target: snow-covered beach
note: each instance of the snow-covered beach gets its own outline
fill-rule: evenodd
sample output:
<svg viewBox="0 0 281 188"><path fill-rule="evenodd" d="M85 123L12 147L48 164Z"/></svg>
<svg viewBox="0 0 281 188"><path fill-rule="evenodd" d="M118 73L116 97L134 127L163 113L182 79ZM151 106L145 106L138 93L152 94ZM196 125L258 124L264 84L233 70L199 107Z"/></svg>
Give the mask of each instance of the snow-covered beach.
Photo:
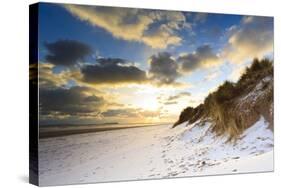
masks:
<svg viewBox="0 0 281 188"><path fill-rule="evenodd" d="M228 138L222 137L217 137L211 132L209 122L203 126L199 126L195 123L187 126L187 122L183 123L172 130L170 125L162 125L123 129L98 132L40 139L39 144L39 181L40 185L54 185L99 182L150 179L207 175L238 173L273 171L273 132L268 128L267 123L262 116L260 120L244 132L236 143L225 143Z"/></svg>

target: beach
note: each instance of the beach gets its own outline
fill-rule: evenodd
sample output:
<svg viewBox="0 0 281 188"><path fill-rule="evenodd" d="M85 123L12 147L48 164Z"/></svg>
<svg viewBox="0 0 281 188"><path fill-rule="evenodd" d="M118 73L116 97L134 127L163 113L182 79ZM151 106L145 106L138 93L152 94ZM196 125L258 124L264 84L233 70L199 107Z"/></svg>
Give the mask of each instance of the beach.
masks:
<svg viewBox="0 0 281 188"><path fill-rule="evenodd" d="M47 138L39 140L39 184L44 186L49 185L55 185L85 183L134 180L167 178L225 174L236 173L261 172L273 171L273 132L267 128L267 123L262 117L259 121L243 133L240 139L235 143L225 143L227 138L221 137L217 137L209 131L210 126L207 122L205 126L200 127L186 122L173 129L170 124L113 130Z"/></svg>

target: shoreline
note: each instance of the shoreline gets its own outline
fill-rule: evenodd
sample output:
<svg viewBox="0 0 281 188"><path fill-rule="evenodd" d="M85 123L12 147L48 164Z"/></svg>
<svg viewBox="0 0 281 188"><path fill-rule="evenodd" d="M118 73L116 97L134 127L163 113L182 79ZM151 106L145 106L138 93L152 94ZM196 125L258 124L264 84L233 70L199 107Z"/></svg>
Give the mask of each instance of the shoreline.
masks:
<svg viewBox="0 0 281 188"><path fill-rule="evenodd" d="M39 129L39 139L43 139L55 137L70 136L68 135L82 134L98 132L111 131L125 129L137 128L148 127L164 125L166 124L150 124L152 125L148 125L130 126L118 126L112 127L114 126L108 127L102 127L100 126L82 129L77 129L77 127L71 127L70 129L62 128L61 130L43 131L40 132L40 126ZM167 126L169 125L168 123ZM42 131L42 128L41 129Z"/></svg>

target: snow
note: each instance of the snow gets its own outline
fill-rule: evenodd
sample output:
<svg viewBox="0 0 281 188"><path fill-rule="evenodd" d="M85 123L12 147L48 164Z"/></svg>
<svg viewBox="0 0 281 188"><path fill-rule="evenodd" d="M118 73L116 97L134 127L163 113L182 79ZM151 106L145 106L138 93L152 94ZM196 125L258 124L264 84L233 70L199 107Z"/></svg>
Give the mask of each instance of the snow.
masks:
<svg viewBox="0 0 281 188"><path fill-rule="evenodd" d="M269 91L263 89L265 85L269 83L271 80L272 82L273 77L272 76L268 76L264 78L255 86L255 87L252 91L247 94L247 95L240 99L242 103L243 102L248 101L252 101L252 103L256 102L258 99L259 98L261 97Z"/></svg>
<svg viewBox="0 0 281 188"><path fill-rule="evenodd" d="M39 144L39 181L40 185L54 185L129 180L152 179L206 175L237 173L273 171L273 134L271 130L267 128L268 124L262 116L255 124L244 132L236 143L226 143L227 137L216 137L210 130L211 124L207 122L202 126L197 125L197 122L193 124L183 123L172 130L170 125L161 125L155 126L124 129L59 137L40 139Z"/></svg>
<svg viewBox="0 0 281 188"><path fill-rule="evenodd" d="M272 150L268 152L254 157L250 156L246 157L242 159L239 159L230 161L225 165L220 165L213 168L208 169L205 171L205 175L214 174L222 174L237 173L244 173L263 172L269 172L273 171L274 167L273 163L274 159L274 155Z"/></svg>

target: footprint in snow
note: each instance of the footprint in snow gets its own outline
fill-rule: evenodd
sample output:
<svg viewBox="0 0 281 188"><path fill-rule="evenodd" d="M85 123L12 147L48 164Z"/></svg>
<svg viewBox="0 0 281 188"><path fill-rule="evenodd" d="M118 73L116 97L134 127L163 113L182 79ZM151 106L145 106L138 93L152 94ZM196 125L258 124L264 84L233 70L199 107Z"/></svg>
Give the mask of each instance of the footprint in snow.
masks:
<svg viewBox="0 0 281 188"><path fill-rule="evenodd" d="M173 177L178 175L180 173L176 172L172 172L168 174L168 175Z"/></svg>

